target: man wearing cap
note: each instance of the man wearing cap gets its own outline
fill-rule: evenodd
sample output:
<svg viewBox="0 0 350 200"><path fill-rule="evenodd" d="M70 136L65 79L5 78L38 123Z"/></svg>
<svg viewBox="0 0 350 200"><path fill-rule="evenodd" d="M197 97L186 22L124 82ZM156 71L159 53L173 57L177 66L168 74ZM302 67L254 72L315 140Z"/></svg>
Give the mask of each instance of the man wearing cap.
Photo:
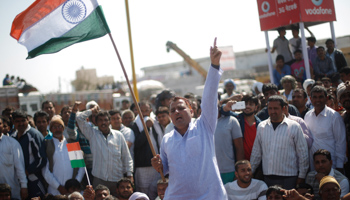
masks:
<svg viewBox="0 0 350 200"><path fill-rule="evenodd" d="M346 160L346 139L345 126L344 122L339 113L332 109L326 106L327 98L327 92L325 88L317 85L311 91L311 100L314 108L308 112L305 116L305 122L309 127L313 136L314 140L313 146L310 151L310 159L312 159L313 153L320 149L325 149L329 151L333 156L333 167L337 169L342 172L344 164ZM314 168L313 161L310 161L310 167L312 171Z"/></svg>
<svg viewBox="0 0 350 200"><path fill-rule="evenodd" d="M341 193L341 189L339 184L335 178L331 176L326 176L321 179L319 189L319 194L321 198L321 200L340 200Z"/></svg>
<svg viewBox="0 0 350 200"><path fill-rule="evenodd" d="M347 148L348 153L350 150L350 141L349 143L350 137L350 89L349 82L345 82L347 83L342 83L338 86L337 91L337 96L340 104L345 108L345 112L342 115L342 116L344 120L346 130ZM345 165L345 173L348 178L350 177L350 157L348 154L348 161Z"/></svg>
<svg viewBox="0 0 350 200"><path fill-rule="evenodd" d="M341 193L341 197L348 193L349 191L349 182L347 178L340 172L337 170L332 168L332 164L331 153L328 151L324 149L318 149L313 155L313 157L315 169L314 171L310 171L307 175L305 182L311 185L313 188L315 195L315 199L320 199L319 195L318 194L320 182L323 177L327 176L331 176L335 178L339 184L341 189L342 189Z"/></svg>
<svg viewBox="0 0 350 200"><path fill-rule="evenodd" d="M316 40L316 38L312 36L313 37L309 37L307 38L308 48L307 46L308 57L311 62L312 63L313 63L317 56L317 46L315 46Z"/></svg>
<svg viewBox="0 0 350 200"><path fill-rule="evenodd" d="M72 168L68 154L67 144L68 142L63 134L64 128L64 123L60 116L54 116L50 122L50 130L53 134L53 138L45 141L46 150L47 158L47 163L45 168L43 168L43 175L48 184L48 192L54 195L58 195L60 194L64 195L68 193L64 186L67 180L71 179L75 179L81 182L84 175L84 168Z"/></svg>
<svg viewBox="0 0 350 200"><path fill-rule="evenodd" d="M231 97L236 93L232 92L236 89L236 85L232 79L226 79L224 82L224 86L226 93L222 94L221 96L221 100L223 100L227 98Z"/></svg>
<svg viewBox="0 0 350 200"><path fill-rule="evenodd" d="M326 56L330 57L332 59L333 63L337 70L338 71L340 71L342 68L347 66L347 62L345 58L343 52L338 49L335 48L335 45L333 40L331 39L327 39L325 43L327 48Z"/></svg>
<svg viewBox="0 0 350 200"><path fill-rule="evenodd" d="M292 54L289 48L289 42L287 38L285 37L286 33L286 29L285 27L281 27L277 29L279 36L274 40L272 50L271 48L271 53L274 53L275 49L276 50L278 55L282 55L284 58L286 64L288 65L292 64L293 60Z"/></svg>

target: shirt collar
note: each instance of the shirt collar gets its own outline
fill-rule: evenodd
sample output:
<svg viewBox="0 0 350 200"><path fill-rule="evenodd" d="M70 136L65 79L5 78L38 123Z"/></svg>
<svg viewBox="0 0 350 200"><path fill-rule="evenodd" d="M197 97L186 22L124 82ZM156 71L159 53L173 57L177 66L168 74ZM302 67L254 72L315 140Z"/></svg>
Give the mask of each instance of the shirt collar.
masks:
<svg viewBox="0 0 350 200"><path fill-rule="evenodd" d="M283 113L283 119L281 123L279 124L284 124L288 125L287 120L286 122L287 118ZM267 123L268 121L268 124L272 126L272 123L269 116Z"/></svg>
<svg viewBox="0 0 350 200"><path fill-rule="evenodd" d="M24 135L30 130L31 126L28 124L27 128L24 132L22 136ZM13 134L13 137L17 137L18 132L17 128Z"/></svg>
<svg viewBox="0 0 350 200"><path fill-rule="evenodd" d="M334 177L334 169L332 167L331 170L329 174L327 175L332 176Z"/></svg>
<svg viewBox="0 0 350 200"><path fill-rule="evenodd" d="M325 105L324 109L319 113L319 115L323 115L325 118L327 115L326 110L327 106ZM316 117L315 111L315 108L313 108L314 110L313 111Z"/></svg>

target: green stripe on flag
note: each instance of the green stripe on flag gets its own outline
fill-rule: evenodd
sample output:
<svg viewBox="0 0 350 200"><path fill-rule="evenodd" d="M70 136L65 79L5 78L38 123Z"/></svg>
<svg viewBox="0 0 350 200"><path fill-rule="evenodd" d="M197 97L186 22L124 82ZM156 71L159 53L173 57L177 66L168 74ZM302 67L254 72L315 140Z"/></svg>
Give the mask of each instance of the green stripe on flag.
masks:
<svg viewBox="0 0 350 200"><path fill-rule="evenodd" d="M83 159L79 160L71 160L71 164L72 168L76 168L85 167L85 163Z"/></svg>
<svg viewBox="0 0 350 200"><path fill-rule="evenodd" d="M105 35L110 32L110 30L105 19L101 6L98 6L86 19L65 34L58 38L53 38L41 45L29 52L27 59L33 58L37 56L42 54L46 54L55 53L67 47L76 43L82 42L93 39L101 37Z"/></svg>

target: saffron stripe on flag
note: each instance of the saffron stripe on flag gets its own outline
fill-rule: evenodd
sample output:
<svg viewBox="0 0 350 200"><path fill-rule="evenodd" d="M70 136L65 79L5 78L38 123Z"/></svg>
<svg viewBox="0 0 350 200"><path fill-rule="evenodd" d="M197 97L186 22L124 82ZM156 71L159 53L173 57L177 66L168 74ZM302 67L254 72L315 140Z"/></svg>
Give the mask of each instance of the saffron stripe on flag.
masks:
<svg viewBox="0 0 350 200"><path fill-rule="evenodd" d="M71 160L71 164L72 168L76 168L85 167L85 163L83 159L81 160Z"/></svg>
<svg viewBox="0 0 350 200"><path fill-rule="evenodd" d="M70 161L71 160L78 160L83 159L83 155L81 150L76 150L78 151L68 151Z"/></svg>
<svg viewBox="0 0 350 200"><path fill-rule="evenodd" d="M67 0L37 0L26 9L15 17L11 30L11 36L17 40L19 39L23 31L24 31L29 27L36 23L49 14Z"/></svg>
<svg viewBox="0 0 350 200"><path fill-rule="evenodd" d="M76 142L72 143L67 143L67 146L68 152L73 151L77 151L81 150L79 142Z"/></svg>

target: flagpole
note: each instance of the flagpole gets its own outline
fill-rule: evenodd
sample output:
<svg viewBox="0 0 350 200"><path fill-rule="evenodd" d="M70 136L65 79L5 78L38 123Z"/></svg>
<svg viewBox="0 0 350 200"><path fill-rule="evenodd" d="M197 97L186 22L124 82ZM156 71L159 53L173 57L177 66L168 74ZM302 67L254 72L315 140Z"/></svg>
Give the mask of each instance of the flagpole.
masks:
<svg viewBox="0 0 350 200"><path fill-rule="evenodd" d="M121 66L127 83L130 91L132 95L133 101L135 102L135 106L139 114L140 118L141 121L144 128L145 133L150 147L152 152L153 156L156 156L156 152L155 151L151 140L149 135L148 130L143 117L139 106L133 90L132 88L129 80L127 74L120 56L114 41L112 36L111 33L108 33L116 53ZM162 171L160 173L163 181L165 182L165 178Z"/></svg>
<svg viewBox="0 0 350 200"><path fill-rule="evenodd" d="M89 177L86 166L84 167L86 174L87 180L89 185L91 185L89 178Z"/></svg>

